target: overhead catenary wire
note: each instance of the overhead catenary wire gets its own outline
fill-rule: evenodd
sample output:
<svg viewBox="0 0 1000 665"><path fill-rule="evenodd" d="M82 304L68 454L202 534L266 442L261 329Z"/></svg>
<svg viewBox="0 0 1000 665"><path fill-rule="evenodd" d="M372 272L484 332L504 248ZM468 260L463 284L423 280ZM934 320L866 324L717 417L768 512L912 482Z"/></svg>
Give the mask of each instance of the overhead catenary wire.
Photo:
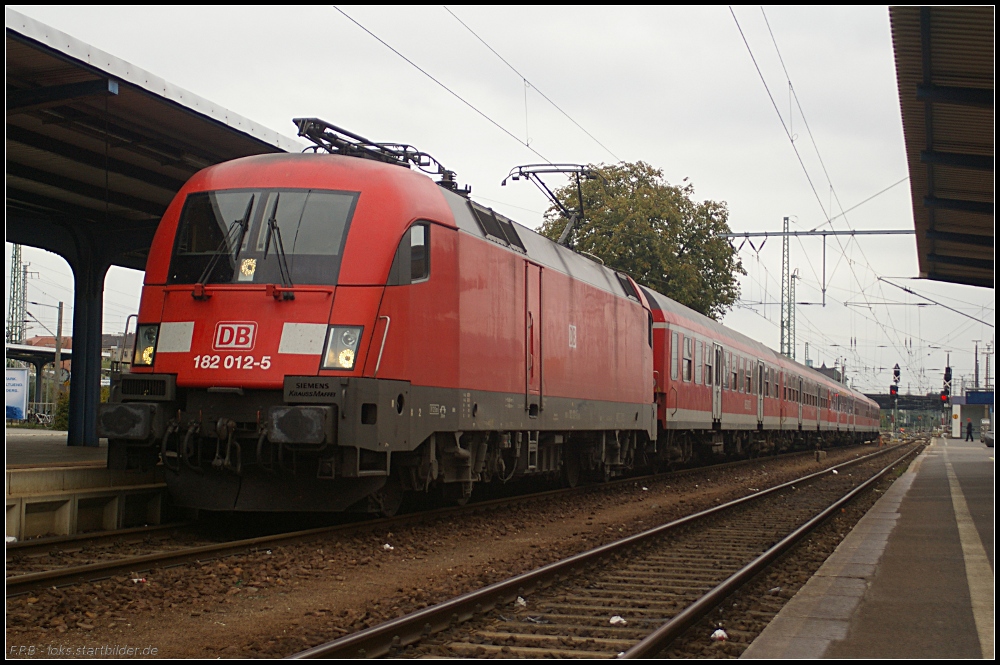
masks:
<svg viewBox="0 0 1000 665"><path fill-rule="evenodd" d="M786 66L775 37L763 7L761 7L762 15L786 79L791 97L795 102L823 172L829 186L832 197L840 208L842 213L837 217L842 217L848 228L852 228L835 188L810 127L799 99L792 83L791 78ZM878 278L878 273L874 270L863 249L856 238L848 239L848 245L852 239L855 241L869 271ZM862 292L862 296L867 300L867 296L863 285L853 269L853 265L849 263L852 274ZM833 228L832 219L832 201L830 211L826 212L820 200L820 206L827 218L827 223ZM846 252L844 245L838 236L834 239L840 247L842 252ZM896 329L892 321L892 313L887 310L886 315L890 321L890 327ZM792 140L794 148L794 139L789 138Z"/></svg>
<svg viewBox="0 0 1000 665"><path fill-rule="evenodd" d="M535 85L532 83L505 58L498 52L464 21L460 18L448 7L444 5L444 9L453 17L520 78L527 86L532 88L544 99L561 113L590 138L613 157L618 162L622 161L619 157L586 129L551 99Z"/></svg>
<svg viewBox="0 0 1000 665"><path fill-rule="evenodd" d="M883 282L900 289L908 293L929 301L937 305L964 316L984 325L995 328L995 325L972 316L959 310L916 292L904 286L898 285L879 276L879 281Z"/></svg>
<svg viewBox="0 0 1000 665"><path fill-rule="evenodd" d="M333 7L346 18L416 69L426 76L479 115L507 135L542 159L547 163L552 163L548 158L500 124L463 97L411 60L344 11L339 7Z"/></svg>
<svg viewBox="0 0 1000 665"><path fill-rule="evenodd" d="M827 210L822 200L800 153L795 143L794 137L779 109L776 102L764 77L756 58L743 30L735 14L734 10L730 6L730 11L736 25L762 83L782 126L791 145L798 161L804 173L816 200L828 222L830 221L831 215ZM854 262L848 261L852 276L857 284L860 292L860 295L867 300L867 295L866 290L861 280L854 269ZM894 345L899 344L900 340L893 340L885 324L876 317L875 322L880 327L887 338L893 341ZM794 89L779 50L778 55L785 73L791 91L797 102L797 96L794 95ZM827 180L838 203L843 211L843 207L840 203L824 165L824 172L827 176ZM877 277L877 272L872 268L870 263L862 250L861 251L869 270ZM893 322L891 313L887 311L887 315L890 321L890 326L897 335L899 334ZM836 241L840 247L842 254L846 254L846 248L839 238L835 236ZM900 345L896 347L901 356L906 356L905 348ZM776 50L779 49L768 24L768 29L771 34ZM819 157L818 149L813 138L813 144ZM807 130L812 138L811 132L808 127L807 121L806 124ZM800 114L804 115L802 112L801 105L799 105ZM846 217L842 211L841 215L847 221Z"/></svg>

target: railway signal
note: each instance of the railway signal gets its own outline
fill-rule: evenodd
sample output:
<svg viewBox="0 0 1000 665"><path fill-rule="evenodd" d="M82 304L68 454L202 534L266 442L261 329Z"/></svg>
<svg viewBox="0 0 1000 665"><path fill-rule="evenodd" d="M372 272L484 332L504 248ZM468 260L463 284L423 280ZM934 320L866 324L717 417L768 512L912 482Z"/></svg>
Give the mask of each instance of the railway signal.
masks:
<svg viewBox="0 0 1000 665"><path fill-rule="evenodd" d="M940 395L942 406L949 407L952 378L952 369L950 366L950 356L949 358L949 364L945 367L944 374L943 388Z"/></svg>

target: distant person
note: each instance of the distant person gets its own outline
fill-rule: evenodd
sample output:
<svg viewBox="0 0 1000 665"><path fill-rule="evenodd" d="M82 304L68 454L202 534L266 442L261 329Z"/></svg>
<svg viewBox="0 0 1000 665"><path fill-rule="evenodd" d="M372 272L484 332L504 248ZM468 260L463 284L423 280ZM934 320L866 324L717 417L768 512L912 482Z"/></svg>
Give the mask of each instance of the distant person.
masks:
<svg viewBox="0 0 1000 665"><path fill-rule="evenodd" d="M972 418L968 418L966 428L966 441L973 441L973 425L971 419Z"/></svg>

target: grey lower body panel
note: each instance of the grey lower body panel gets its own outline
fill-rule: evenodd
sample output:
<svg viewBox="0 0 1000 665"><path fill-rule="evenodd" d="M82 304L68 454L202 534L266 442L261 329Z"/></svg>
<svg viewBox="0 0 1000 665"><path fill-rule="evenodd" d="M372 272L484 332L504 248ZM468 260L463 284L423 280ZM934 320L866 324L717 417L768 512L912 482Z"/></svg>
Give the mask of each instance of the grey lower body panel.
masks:
<svg viewBox="0 0 1000 665"><path fill-rule="evenodd" d="M375 477L323 479L305 473L293 475L285 472L269 472L257 467L247 467L240 475L208 468L200 474L183 468L177 472L167 471L165 477L173 502L178 506L212 511L263 512L338 512L343 511L381 488L386 482L386 476Z"/></svg>

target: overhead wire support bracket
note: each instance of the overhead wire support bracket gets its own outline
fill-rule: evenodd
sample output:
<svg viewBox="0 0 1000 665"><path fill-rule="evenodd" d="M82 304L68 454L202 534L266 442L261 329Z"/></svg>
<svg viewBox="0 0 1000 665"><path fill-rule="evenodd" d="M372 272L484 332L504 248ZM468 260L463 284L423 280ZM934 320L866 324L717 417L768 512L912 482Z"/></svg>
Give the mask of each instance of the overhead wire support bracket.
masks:
<svg viewBox="0 0 1000 665"><path fill-rule="evenodd" d="M532 164L513 167L506 178L501 182L501 186L505 186L508 180L516 181L524 178L534 183L560 211L568 221L558 240L558 244L572 248L570 237L576 223L584 218L584 210L582 190L582 181L599 177L599 172L585 165L564 163L547 163L545 164ZM573 175L577 186L578 206L577 210L571 210L564 205L542 179L540 175L553 173Z"/></svg>
<svg viewBox="0 0 1000 665"><path fill-rule="evenodd" d="M471 192L471 186L459 187L456 178L456 173L446 168L432 156L408 144L375 142L318 118L294 118L293 121L298 129L298 136L306 138L316 144L303 150L316 152L322 149L328 153L374 160L407 168L415 167L425 173L440 176L439 186L467 197Z"/></svg>

